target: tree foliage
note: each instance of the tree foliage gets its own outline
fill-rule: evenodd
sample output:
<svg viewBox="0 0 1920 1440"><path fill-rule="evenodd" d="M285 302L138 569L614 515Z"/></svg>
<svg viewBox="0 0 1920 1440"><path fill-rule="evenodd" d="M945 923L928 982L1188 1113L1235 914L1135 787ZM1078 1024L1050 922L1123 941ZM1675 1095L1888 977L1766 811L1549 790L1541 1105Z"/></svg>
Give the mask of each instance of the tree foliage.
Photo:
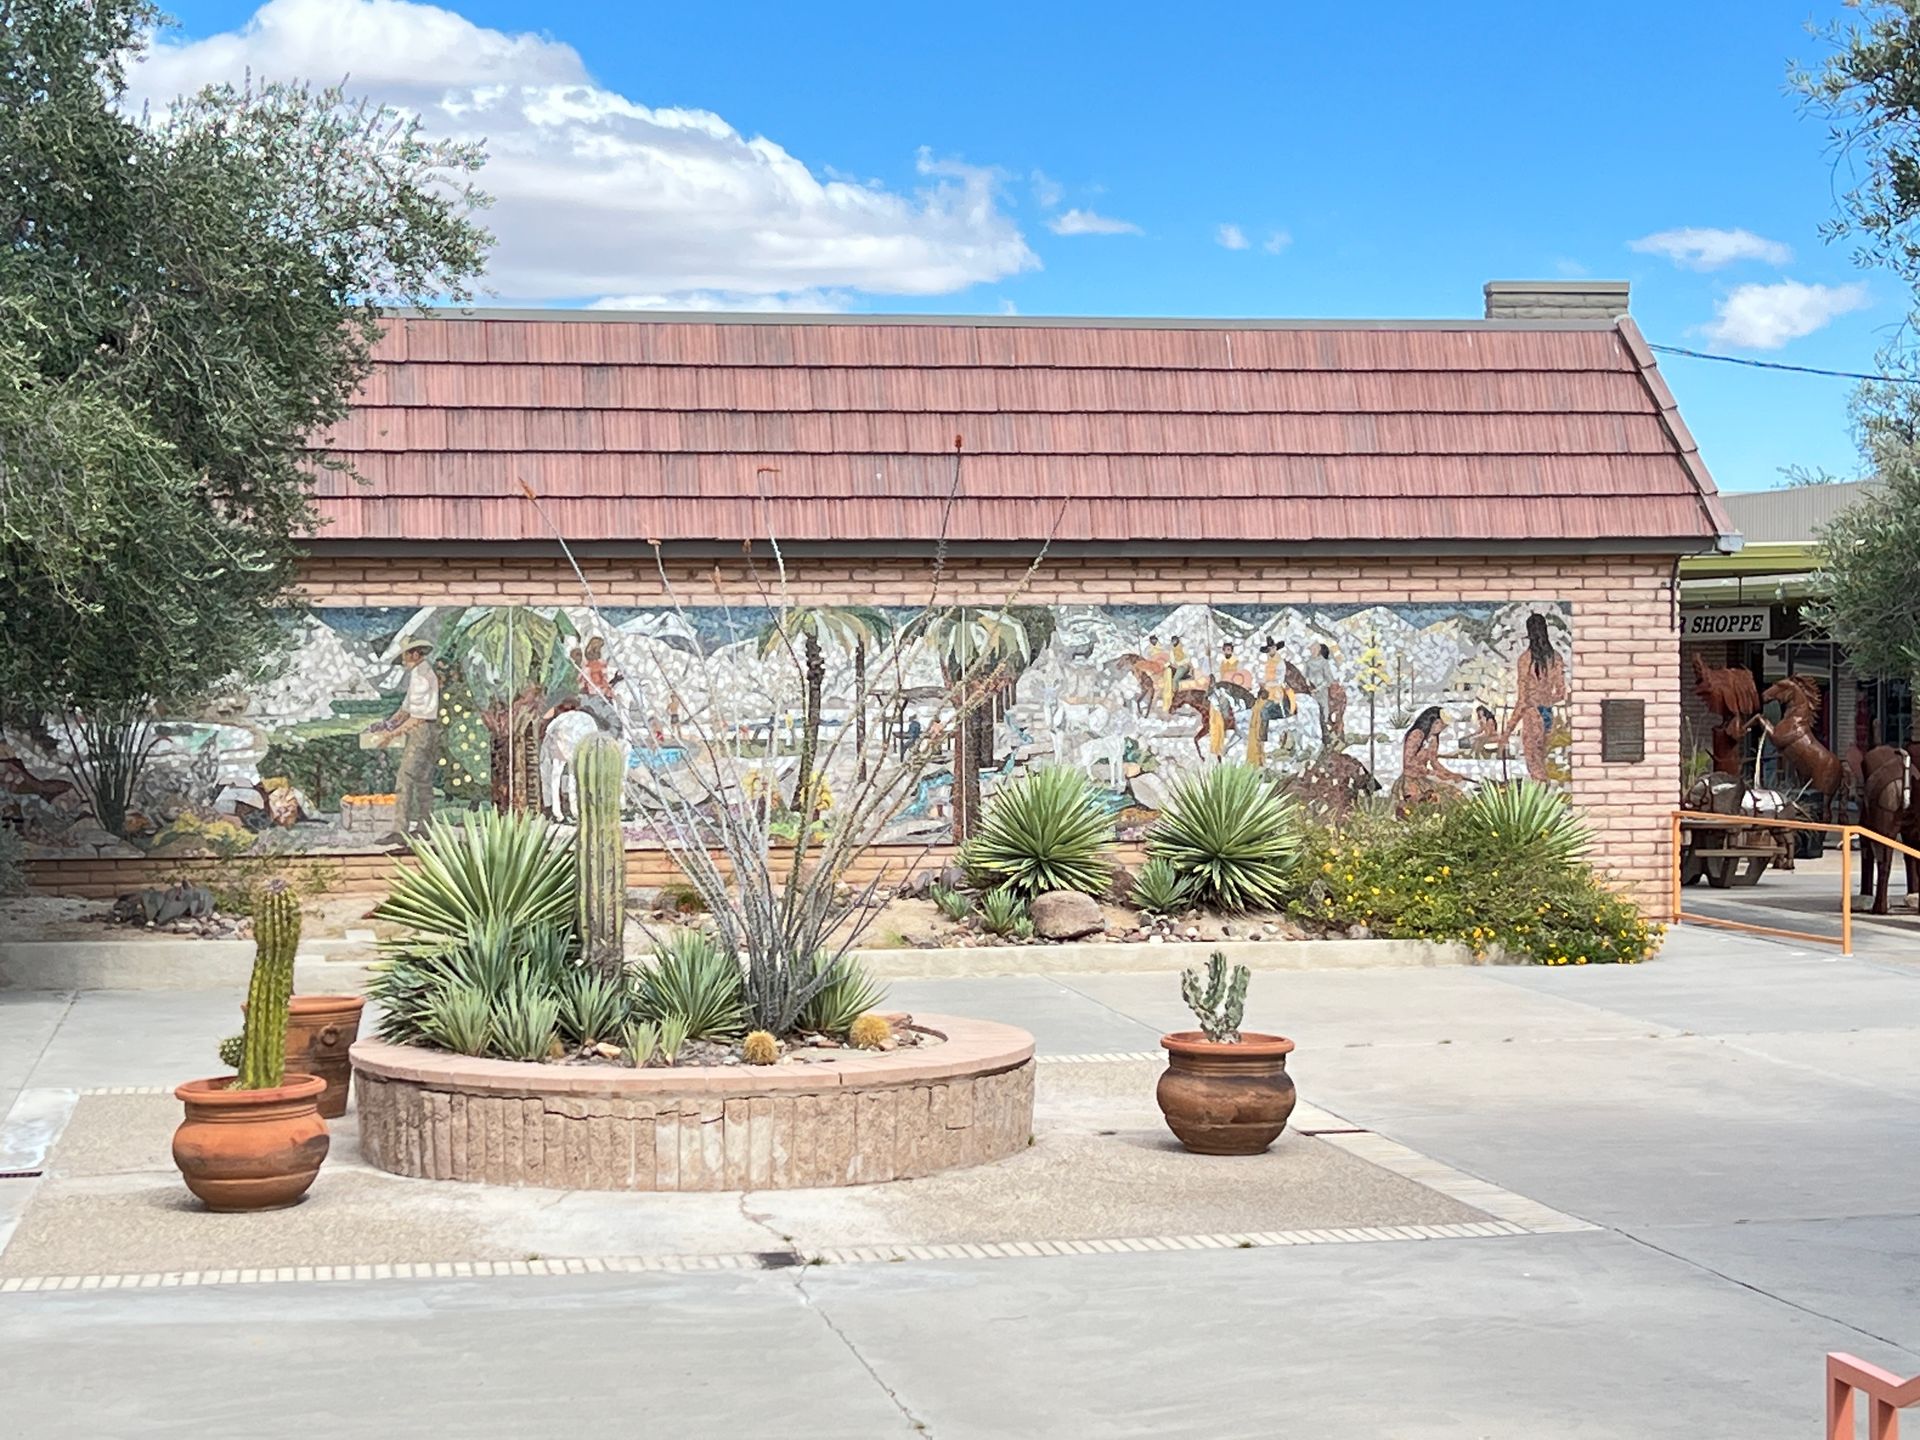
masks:
<svg viewBox="0 0 1920 1440"><path fill-rule="evenodd" d="M1869 383L1861 387L1854 400L1854 421L1863 459L1863 473L1879 482L1821 531L1822 572L1817 586L1823 598L1807 607L1807 616L1845 647L1860 673L1920 678L1920 395L1912 385Z"/></svg>
<svg viewBox="0 0 1920 1440"><path fill-rule="evenodd" d="M1788 82L1809 111L1827 120L1835 154L1839 215L1822 226L1829 239L1853 239L1859 263L1885 267L1920 288L1920 0L1858 0L1859 19L1820 31L1828 51L1817 65L1793 65Z"/></svg>
<svg viewBox="0 0 1920 1440"><path fill-rule="evenodd" d="M78 715L135 724L158 702L177 704L247 675L282 638L272 608L286 596L303 539L313 531L315 475L342 468L308 446L346 413L387 307L466 297L465 281L480 271L489 237L471 218L484 199L469 182L481 152L424 138L411 118L296 83L211 88L154 116L127 113L123 69L161 18L147 0L0 0L0 334L0 694L15 718Z"/></svg>

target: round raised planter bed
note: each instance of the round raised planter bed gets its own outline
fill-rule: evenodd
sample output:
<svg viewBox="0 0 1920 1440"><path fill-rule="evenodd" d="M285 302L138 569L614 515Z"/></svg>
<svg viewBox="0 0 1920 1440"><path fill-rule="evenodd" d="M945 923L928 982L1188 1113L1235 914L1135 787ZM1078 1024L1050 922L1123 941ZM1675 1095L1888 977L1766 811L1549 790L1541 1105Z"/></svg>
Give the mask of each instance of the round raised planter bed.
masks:
<svg viewBox="0 0 1920 1440"><path fill-rule="evenodd" d="M378 1169L423 1178L570 1189L692 1191L844 1186L908 1178L998 1160L1027 1147L1033 1127L1033 1040L1024 1030L992 1022L923 1014L914 1026L942 1043L887 1052L835 1051L829 1060L768 1066L619 1067L508 1062L362 1040L352 1047L363 1157Z"/></svg>
<svg viewBox="0 0 1920 1440"><path fill-rule="evenodd" d="M1295 1085L1286 1070L1286 1058L1295 1048L1291 1038L1245 1031L1237 1043L1210 1042L1200 1030L1165 1034L1161 1040L1170 1060L1157 1085L1156 1097L1170 1129L1186 1148L1200 1154L1238 1156L1262 1154L1281 1134L1297 1100Z"/></svg>

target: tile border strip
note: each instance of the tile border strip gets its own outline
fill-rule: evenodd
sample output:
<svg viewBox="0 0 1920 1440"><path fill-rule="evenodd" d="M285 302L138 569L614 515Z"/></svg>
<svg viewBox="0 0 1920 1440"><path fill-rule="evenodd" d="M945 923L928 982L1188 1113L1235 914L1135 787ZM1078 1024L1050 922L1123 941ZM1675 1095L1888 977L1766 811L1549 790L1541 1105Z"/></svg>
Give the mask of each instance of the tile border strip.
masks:
<svg viewBox="0 0 1920 1440"><path fill-rule="evenodd" d="M1087 1255L1269 1248L1310 1245L1505 1238L1540 1233L1508 1220L1464 1223L1353 1227L1279 1231L1053 1240L1023 1240L842 1247L799 1252L772 1266L756 1253L598 1257L507 1261L487 1260L306 1265L131 1274L18 1276L0 1279L0 1295L218 1286L625 1274L775 1271L812 1266L1039 1258Z"/></svg>

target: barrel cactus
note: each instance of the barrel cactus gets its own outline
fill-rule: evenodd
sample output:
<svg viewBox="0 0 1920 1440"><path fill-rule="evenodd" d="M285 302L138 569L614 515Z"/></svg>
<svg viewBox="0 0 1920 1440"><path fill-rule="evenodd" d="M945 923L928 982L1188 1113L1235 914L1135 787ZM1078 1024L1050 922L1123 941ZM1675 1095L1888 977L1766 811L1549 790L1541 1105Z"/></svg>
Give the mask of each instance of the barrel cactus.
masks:
<svg viewBox="0 0 1920 1440"><path fill-rule="evenodd" d="M270 1089L284 1083L287 1027L295 958L301 931L300 903L286 881L277 878L264 887L254 907L254 933L256 953L249 987L238 1076L232 1088L244 1090Z"/></svg>
<svg viewBox="0 0 1920 1440"><path fill-rule="evenodd" d="M771 1065L779 1059L779 1047L777 1039L767 1031L753 1031L746 1035L742 1043L742 1054L747 1063L755 1065Z"/></svg>
<svg viewBox="0 0 1920 1440"><path fill-rule="evenodd" d="M625 779L625 749L615 738L600 733L581 740L573 759L579 831L575 848L577 876L577 927L585 960L609 974L622 973L625 887L624 854L621 813Z"/></svg>

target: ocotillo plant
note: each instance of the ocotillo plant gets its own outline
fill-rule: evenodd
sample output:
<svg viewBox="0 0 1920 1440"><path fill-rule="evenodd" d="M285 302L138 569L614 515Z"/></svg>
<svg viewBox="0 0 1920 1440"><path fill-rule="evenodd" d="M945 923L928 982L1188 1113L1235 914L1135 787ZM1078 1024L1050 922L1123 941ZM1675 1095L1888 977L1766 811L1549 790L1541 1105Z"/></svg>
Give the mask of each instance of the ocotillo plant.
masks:
<svg viewBox="0 0 1920 1440"><path fill-rule="evenodd" d="M609 735L596 735L581 740L573 759L579 831L575 847L577 878L577 927L585 960L610 975L618 976L622 973L625 908L624 844L620 821L625 779L625 747Z"/></svg>
<svg viewBox="0 0 1920 1440"><path fill-rule="evenodd" d="M287 1025L295 956L300 936L301 920L298 900L286 881L277 878L265 886L254 908L255 959L250 980L238 1076L232 1088L246 1090L270 1089L284 1082Z"/></svg>
<svg viewBox="0 0 1920 1440"><path fill-rule="evenodd" d="M1194 968L1183 971L1181 986L1185 1002L1198 1018L1206 1040L1217 1043L1238 1043L1250 973L1247 965L1235 965L1228 979L1224 953L1216 950L1209 958L1205 982Z"/></svg>

